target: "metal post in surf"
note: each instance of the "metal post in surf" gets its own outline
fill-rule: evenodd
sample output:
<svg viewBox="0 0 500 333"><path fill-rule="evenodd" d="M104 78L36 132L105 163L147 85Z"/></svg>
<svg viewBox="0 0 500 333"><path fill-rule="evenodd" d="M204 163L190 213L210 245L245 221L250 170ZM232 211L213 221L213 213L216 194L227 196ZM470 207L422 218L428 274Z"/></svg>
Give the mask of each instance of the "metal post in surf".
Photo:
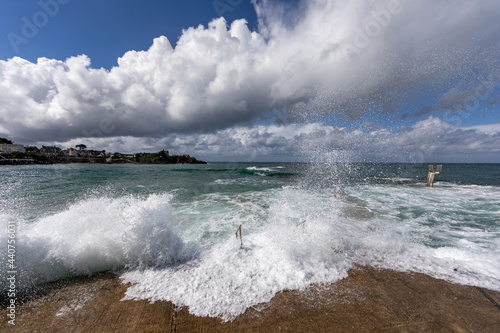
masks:
<svg viewBox="0 0 500 333"><path fill-rule="evenodd" d="M242 225L240 225L236 232L236 237L237 239L239 235L240 241L240 249L244 248L243 247L242 238Z"/></svg>
<svg viewBox="0 0 500 333"><path fill-rule="evenodd" d="M429 165L428 167L427 184L428 187L433 187L435 179L435 175L440 174L442 171L442 165L437 165L436 170L434 170L434 165Z"/></svg>

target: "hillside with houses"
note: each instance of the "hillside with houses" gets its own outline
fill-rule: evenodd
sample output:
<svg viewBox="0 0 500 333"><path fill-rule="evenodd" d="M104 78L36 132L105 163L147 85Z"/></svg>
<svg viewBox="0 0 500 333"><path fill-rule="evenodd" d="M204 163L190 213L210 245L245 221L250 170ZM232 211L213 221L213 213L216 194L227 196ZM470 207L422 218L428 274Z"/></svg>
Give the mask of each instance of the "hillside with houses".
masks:
<svg viewBox="0 0 500 333"><path fill-rule="evenodd" d="M0 138L0 165L34 164L85 163L112 164L206 164L206 163L188 155L170 155L168 151L164 150L157 153L144 153L124 154L116 152L112 153L101 150L97 150L87 149L86 145L80 144L73 148L62 149L56 146L43 146L39 148L35 146L26 146L19 144L14 144L12 141L5 138Z"/></svg>

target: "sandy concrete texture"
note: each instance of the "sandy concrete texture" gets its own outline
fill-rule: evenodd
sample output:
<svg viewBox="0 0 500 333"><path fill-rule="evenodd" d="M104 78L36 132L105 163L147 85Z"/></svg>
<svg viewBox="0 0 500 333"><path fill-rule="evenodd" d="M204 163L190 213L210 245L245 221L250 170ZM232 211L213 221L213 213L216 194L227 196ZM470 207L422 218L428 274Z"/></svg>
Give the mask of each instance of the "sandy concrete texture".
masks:
<svg viewBox="0 0 500 333"><path fill-rule="evenodd" d="M25 303L16 307L16 326L9 325L5 306L0 309L0 332L287 332L493 332L500 333L500 293L476 287L456 285L421 274L405 273L363 267L359 267L350 271L349 277L335 283L312 286L303 291L287 291L277 294L270 302L252 307L233 321L224 323L220 319L192 316L186 308L179 308L170 302L121 301L127 288L118 277L111 273L105 273L62 281L45 285L24 295Z"/></svg>

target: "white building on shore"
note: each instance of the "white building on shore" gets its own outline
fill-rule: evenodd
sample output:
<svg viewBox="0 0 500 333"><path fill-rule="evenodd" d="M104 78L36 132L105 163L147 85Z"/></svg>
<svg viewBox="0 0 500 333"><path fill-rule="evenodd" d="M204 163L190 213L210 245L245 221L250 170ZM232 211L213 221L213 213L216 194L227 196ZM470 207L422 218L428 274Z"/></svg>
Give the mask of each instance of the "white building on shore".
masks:
<svg viewBox="0 0 500 333"><path fill-rule="evenodd" d="M0 144L0 152L5 153L19 152L24 153L26 152L26 150L23 145L15 144Z"/></svg>

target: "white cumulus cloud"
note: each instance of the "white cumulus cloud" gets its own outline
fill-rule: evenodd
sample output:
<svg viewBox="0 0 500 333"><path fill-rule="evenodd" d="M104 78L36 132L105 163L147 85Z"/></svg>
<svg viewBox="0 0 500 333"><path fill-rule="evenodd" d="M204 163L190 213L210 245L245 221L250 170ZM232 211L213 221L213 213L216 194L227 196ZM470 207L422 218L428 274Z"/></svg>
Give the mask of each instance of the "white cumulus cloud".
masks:
<svg viewBox="0 0 500 333"><path fill-rule="evenodd" d="M500 68L498 59L500 24L500 2L493 0L432 1L388 0L365 1L361 0L343 1L315 0L302 1L293 8L282 1L260 0L255 3L259 21L259 31L250 31L244 19L229 23L220 17L206 25L186 29L174 47L166 37L157 37L148 50L128 52L118 59L118 65L109 70L91 68L91 59L82 54L65 60L38 59L36 64L16 57L0 63L0 135L31 142L66 142L74 139L107 137L111 141L126 137L168 140L173 133L199 133L207 142L216 130L219 139L240 144L287 150L291 139L274 133L270 135L256 127L255 138L242 140L238 128L245 128L274 112L280 112L282 123L289 124L299 120L309 122L327 114L339 114L348 119L359 119L367 112L390 113L411 105L420 116L441 109L457 112L499 88ZM415 101L415 96L421 96L423 91L432 91L428 101ZM343 146L342 133L336 143Z"/></svg>

